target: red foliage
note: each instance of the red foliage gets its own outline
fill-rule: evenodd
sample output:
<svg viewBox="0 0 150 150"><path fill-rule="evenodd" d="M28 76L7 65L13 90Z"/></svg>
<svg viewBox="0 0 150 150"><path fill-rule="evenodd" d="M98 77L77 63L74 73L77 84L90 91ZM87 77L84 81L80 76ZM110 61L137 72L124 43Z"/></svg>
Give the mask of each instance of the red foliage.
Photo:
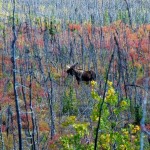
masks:
<svg viewBox="0 0 150 150"><path fill-rule="evenodd" d="M149 52L149 50L148 46L149 42L148 38L143 38L140 44L141 46L141 48L142 52L147 53Z"/></svg>
<svg viewBox="0 0 150 150"><path fill-rule="evenodd" d="M25 113L20 115L21 119L22 128L25 129L27 129L28 127L28 123L29 123L29 127L31 130L32 128L32 121L31 114L27 114L27 117ZM13 115L13 120L15 120L16 122L17 118L17 115L15 115L17 114ZM28 121L29 121L29 122L28 122Z"/></svg>
<svg viewBox="0 0 150 150"><path fill-rule="evenodd" d="M44 47L44 43L43 39L38 39L37 38L36 43L40 48L43 48Z"/></svg>
<svg viewBox="0 0 150 150"><path fill-rule="evenodd" d="M6 125L2 125L1 127L1 131L4 132L6 131Z"/></svg>

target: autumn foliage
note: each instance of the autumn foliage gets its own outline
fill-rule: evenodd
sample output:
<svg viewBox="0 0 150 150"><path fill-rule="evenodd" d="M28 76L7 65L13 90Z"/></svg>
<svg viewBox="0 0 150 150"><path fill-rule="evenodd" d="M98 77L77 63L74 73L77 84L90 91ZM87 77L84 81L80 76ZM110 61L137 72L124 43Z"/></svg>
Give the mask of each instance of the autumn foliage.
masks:
<svg viewBox="0 0 150 150"><path fill-rule="evenodd" d="M137 144L137 140L139 140L140 124L135 124L135 116L134 105L141 105L144 93L141 89L126 89L129 85L133 86L138 84L138 87L142 87L144 78L150 75L150 24L143 24L137 27L131 27L119 20L106 26L101 26L90 23L66 23L66 28L61 28L60 24L55 24L55 31L48 21L47 25L43 20L42 25L34 24L31 28L24 23L17 27L16 55L17 73L17 90L19 99L20 113L22 125L23 135L31 132L36 131L36 139L39 143L39 149L43 147L49 149L57 149L61 147L68 149L67 144L74 146L79 143L79 148L93 149L94 131L98 120L99 102L104 92L105 83L106 79L106 75L113 51L115 51L113 62L110 66L109 80L113 81L108 83L108 88L105 97L105 114L102 118L104 123L110 119L107 131L103 125L104 132L98 137L102 140L99 143L101 149L109 149L110 145L112 148L117 138L127 140L130 148L133 143ZM15 109L13 84L12 69L11 43L12 39L12 30L9 26L5 26L5 35L0 38L0 48L2 51L0 58L0 113L1 117L0 120L1 134L3 135L5 143L9 143L9 139L13 144L13 137L17 132L16 127L17 119ZM78 86L76 82L67 77L65 65L77 61L84 65L85 70L91 68L97 71L97 86L94 90L93 83L89 85ZM55 127L56 133L52 139L50 133L52 129L50 125L51 122L50 117L55 117ZM127 145L124 141L118 140L119 149L126 149ZM121 112L120 120L115 125L115 117ZM51 110L52 100L54 98L53 105L54 116L51 116ZM138 101L135 97L137 90L140 93ZM148 118L146 127L149 131L150 121ZM127 113L133 117L129 119L127 117ZM8 133L8 126L13 128ZM130 125L126 129L126 123ZM12 149L13 145L7 148ZM49 31L53 29L53 34ZM9 106L11 111L8 113ZM87 109L83 110L86 105ZM109 132L111 127L114 128ZM91 122L91 117L93 117ZM73 141L76 143L71 143Z"/></svg>

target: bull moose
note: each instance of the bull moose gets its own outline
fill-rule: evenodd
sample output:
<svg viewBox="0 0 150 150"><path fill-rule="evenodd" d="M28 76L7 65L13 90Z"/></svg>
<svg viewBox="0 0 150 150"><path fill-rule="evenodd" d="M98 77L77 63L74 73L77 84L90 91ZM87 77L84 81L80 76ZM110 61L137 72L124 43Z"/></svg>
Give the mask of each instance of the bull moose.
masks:
<svg viewBox="0 0 150 150"><path fill-rule="evenodd" d="M91 70L87 71L76 69L75 68L78 63L76 63L71 66L67 65L67 71L68 75L70 75L75 76L78 83L79 85L80 81L85 81L89 83L89 81L96 80L96 73L95 72Z"/></svg>

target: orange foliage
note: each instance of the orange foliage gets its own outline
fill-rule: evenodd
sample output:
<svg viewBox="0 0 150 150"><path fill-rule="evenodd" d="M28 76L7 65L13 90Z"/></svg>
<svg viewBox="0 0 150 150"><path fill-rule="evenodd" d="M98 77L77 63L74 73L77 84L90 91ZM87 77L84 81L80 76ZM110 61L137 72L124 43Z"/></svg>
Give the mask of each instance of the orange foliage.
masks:
<svg viewBox="0 0 150 150"><path fill-rule="evenodd" d="M137 33L130 33L128 36L129 39L132 40L137 40L138 38Z"/></svg>
<svg viewBox="0 0 150 150"><path fill-rule="evenodd" d="M82 30L81 29L81 26L78 24L70 24L68 25L70 30L73 31L77 30L78 31Z"/></svg>
<svg viewBox="0 0 150 150"><path fill-rule="evenodd" d="M110 28L108 26L104 26L103 25L102 30L104 33L109 33L110 29L109 31Z"/></svg>
<svg viewBox="0 0 150 150"><path fill-rule="evenodd" d="M146 25L146 30L149 31L150 31L150 24Z"/></svg>
<svg viewBox="0 0 150 150"><path fill-rule="evenodd" d="M137 35L139 39L142 39L145 35L145 28L146 27L143 26L139 27L139 28L137 32Z"/></svg>
<svg viewBox="0 0 150 150"><path fill-rule="evenodd" d="M40 122L39 123L39 131L48 131L49 133L50 129L49 126L47 122L42 121Z"/></svg>
<svg viewBox="0 0 150 150"><path fill-rule="evenodd" d="M92 24L87 24L86 27L88 34L91 35L92 29Z"/></svg>

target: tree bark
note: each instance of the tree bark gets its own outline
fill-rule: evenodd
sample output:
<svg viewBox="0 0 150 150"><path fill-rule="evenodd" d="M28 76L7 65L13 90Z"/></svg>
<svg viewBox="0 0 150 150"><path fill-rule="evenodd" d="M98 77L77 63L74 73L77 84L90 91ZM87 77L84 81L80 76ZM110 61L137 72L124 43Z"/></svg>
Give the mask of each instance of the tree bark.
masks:
<svg viewBox="0 0 150 150"><path fill-rule="evenodd" d="M12 56L13 72L13 86L14 90L15 102L16 109L17 119L18 130L19 146L19 150L20 150L24 149L22 147L22 135L21 128L22 130L21 121L20 115L19 102L17 90L17 84L16 73L17 69L16 60L16 46L15 44L17 39L16 35L15 22L15 0L13 0L13 19L12 17L13 21L12 29L13 33L13 39L11 47L12 49Z"/></svg>

